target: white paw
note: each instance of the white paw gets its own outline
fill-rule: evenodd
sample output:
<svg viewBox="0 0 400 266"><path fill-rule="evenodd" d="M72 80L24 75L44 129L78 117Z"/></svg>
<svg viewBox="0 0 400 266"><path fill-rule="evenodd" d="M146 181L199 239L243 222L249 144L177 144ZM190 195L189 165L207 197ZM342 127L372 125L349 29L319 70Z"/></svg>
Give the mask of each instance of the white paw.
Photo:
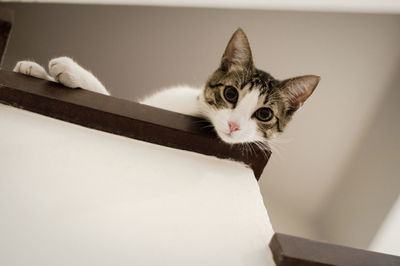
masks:
<svg viewBox="0 0 400 266"><path fill-rule="evenodd" d="M66 86L72 88L82 87L83 83L81 74L82 70L80 66L69 57L57 57L59 58L52 59L49 63L49 72L52 77L57 81Z"/></svg>
<svg viewBox="0 0 400 266"><path fill-rule="evenodd" d="M19 61L14 68L13 71L27 75L32 76L43 79L52 80L52 78L48 75L46 71L43 67L36 63L31 61Z"/></svg>

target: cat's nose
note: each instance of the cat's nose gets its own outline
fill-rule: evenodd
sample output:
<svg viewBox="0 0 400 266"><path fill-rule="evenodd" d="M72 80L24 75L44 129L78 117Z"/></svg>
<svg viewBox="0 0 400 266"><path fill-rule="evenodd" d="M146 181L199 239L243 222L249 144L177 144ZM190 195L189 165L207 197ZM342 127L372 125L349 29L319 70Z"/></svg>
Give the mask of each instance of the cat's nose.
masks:
<svg viewBox="0 0 400 266"><path fill-rule="evenodd" d="M231 133L240 129L240 127L237 123L230 121L228 121L228 123L230 130Z"/></svg>

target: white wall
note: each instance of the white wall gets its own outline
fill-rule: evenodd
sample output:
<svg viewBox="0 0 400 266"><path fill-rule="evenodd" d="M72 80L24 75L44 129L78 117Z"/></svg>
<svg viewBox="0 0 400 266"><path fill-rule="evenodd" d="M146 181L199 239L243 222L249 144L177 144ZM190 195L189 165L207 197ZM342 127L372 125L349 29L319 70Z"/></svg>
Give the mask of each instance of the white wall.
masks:
<svg viewBox="0 0 400 266"><path fill-rule="evenodd" d="M0 265L186 265L273 265L268 245L273 233L257 182L251 169L240 163L173 149L89 129L0 104L0 170Z"/></svg>
<svg viewBox="0 0 400 266"><path fill-rule="evenodd" d="M392 208L371 244L370 249L374 251L386 253L396 255L400 255L400 195L395 204Z"/></svg>

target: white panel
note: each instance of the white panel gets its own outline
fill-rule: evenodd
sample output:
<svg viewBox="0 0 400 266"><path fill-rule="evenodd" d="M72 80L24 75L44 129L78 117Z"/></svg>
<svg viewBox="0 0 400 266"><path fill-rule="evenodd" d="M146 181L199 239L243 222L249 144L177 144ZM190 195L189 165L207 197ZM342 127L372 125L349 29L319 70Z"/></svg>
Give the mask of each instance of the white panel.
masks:
<svg viewBox="0 0 400 266"><path fill-rule="evenodd" d="M397 201L392 208L389 214L386 218L374 239L370 247L371 250L379 252L387 253L399 256L400 254L400 226L399 228L400 222L400 197L398 197Z"/></svg>
<svg viewBox="0 0 400 266"><path fill-rule="evenodd" d="M0 265L222 265L273 265L268 244L273 233L258 186L251 169L246 168L243 164L164 147L81 127L0 104Z"/></svg>

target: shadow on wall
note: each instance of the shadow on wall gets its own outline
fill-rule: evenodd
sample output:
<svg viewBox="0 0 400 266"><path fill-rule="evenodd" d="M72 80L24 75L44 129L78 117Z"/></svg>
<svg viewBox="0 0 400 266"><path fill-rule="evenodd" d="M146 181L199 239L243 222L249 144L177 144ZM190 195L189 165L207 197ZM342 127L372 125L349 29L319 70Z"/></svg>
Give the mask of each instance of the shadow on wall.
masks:
<svg viewBox="0 0 400 266"><path fill-rule="evenodd" d="M400 76L396 75L400 73L400 63L395 77L374 117L370 121L369 125L355 150L349 159L340 179L327 201L318 213L317 223L322 239L329 239L330 242L362 248L368 248L375 235L400 194L400 175L398 171L400 163L400 141L392 142L399 139L400 133L400 125L398 117L400 113Z"/></svg>

